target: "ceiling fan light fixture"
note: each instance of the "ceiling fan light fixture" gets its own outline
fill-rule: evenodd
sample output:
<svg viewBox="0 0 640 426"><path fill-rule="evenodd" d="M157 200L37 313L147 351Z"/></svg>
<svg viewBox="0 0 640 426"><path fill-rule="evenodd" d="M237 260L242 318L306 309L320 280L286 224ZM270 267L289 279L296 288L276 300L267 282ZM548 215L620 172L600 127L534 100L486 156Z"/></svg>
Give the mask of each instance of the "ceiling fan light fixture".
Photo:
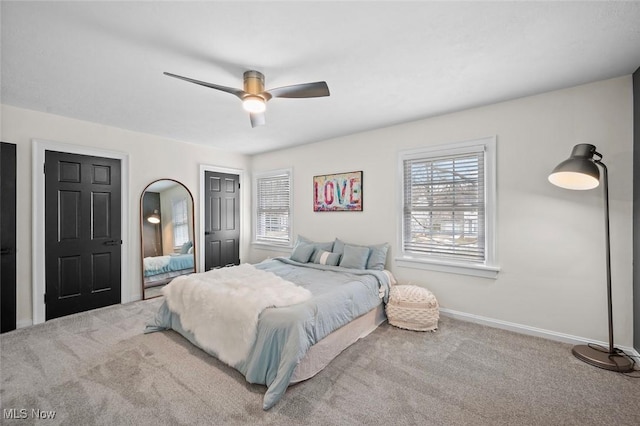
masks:
<svg viewBox="0 0 640 426"><path fill-rule="evenodd" d="M266 103L264 99L259 96L253 95L248 95L243 100L243 107L247 112L254 113L263 113L266 109Z"/></svg>

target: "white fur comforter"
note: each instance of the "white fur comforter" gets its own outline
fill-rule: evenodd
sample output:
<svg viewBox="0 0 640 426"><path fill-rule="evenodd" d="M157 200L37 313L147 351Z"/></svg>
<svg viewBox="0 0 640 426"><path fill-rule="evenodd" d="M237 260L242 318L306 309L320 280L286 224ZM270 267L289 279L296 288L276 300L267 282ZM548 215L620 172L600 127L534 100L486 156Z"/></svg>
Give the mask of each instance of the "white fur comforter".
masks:
<svg viewBox="0 0 640 426"><path fill-rule="evenodd" d="M170 260L170 256L165 256L145 257L143 260L143 267L145 271L152 271L159 270L165 267L169 264Z"/></svg>
<svg viewBox="0 0 640 426"><path fill-rule="evenodd" d="M310 291L283 279L273 273L257 269L248 263L237 266L213 270L206 272L177 277L162 290L170 310L179 314L183 328L193 333L196 340L203 348L213 351L221 361L233 366L246 358L255 339L259 314L266 308L287 306L303 302L311 297Z"/></svg>

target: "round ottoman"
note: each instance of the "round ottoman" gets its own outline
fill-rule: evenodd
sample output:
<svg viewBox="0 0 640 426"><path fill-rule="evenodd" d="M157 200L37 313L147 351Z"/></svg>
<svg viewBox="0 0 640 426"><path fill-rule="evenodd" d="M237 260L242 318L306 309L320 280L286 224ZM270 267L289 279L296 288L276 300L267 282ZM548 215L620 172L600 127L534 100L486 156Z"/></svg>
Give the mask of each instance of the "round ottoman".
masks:
<svg viewBox="0 0 640 426"><path fill-rule="evenodd" d="M389 298L386 308L386 313L390 324L400 328L418 331L436 331L439 317L439 306L435 297L430 291L425 288L413 285L397 285L391 287Z"/></svg>

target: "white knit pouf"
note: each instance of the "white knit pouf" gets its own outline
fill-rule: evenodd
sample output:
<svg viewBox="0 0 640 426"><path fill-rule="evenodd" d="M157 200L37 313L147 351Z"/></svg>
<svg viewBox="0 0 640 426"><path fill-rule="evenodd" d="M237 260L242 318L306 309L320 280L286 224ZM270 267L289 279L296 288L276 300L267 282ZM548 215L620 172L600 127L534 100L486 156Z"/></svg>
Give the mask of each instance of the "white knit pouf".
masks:
<svg viewBox="0 0 640 426"><path fill-rule="evenodd" d="M436 298L430 291L422 287L411 285L397 285L391 287L389 298L386 308L386 313L390 324L400 328L418 331L434 331L437 329L439 316L439 306Z"/></svg>

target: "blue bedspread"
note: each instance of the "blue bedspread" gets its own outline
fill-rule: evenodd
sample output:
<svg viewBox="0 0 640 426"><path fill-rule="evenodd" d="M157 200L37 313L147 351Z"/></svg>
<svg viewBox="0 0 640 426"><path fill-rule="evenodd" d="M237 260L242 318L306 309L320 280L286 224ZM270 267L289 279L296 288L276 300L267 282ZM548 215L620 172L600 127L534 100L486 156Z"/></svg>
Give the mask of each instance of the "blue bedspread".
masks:
<svg viewBox="0 0 640 426"><path fill-rule="evenodd" d="M277 403L286 390L296 366L311 346L332 332L374 308L382 302L379 295L383 293L385 301L388 297L389 284L387 275L381 271L348 269L339 267L314 264L302 264L286 258L276 258L257 264L256 268L270 271L294 283L310 290L314 297L302 303L285 307L264 309L259 318L256 340L246 360L232 366L242 373L249 383L263 384L269 387L264 397L263 409L267 410ZM198 347L193 334L183 329L178 315L170 311L165 301L160 308L154 319L146 326L145 333L169 329L177 331ZM217 354L209 352L213 357Z"/></svg>
<svg viewBox="0 0 640 426"><path fill-rule="evenodd" d="M184 270L187 269L194 269L194 254L176 254L176 255L170 255L168 264L160 268L147 270L146 268L144 272L144 277L148 277L164 273Z"/></svg>

